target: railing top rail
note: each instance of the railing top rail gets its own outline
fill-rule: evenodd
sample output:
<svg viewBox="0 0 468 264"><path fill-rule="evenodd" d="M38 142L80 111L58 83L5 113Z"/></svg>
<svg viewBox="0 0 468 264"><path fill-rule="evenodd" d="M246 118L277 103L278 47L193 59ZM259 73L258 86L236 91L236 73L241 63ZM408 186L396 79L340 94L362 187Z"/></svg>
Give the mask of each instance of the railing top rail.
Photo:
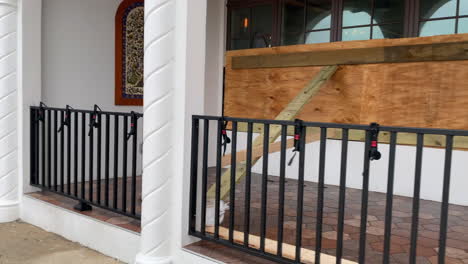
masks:
<svg viewBox="0 0 468 264"><path fill-rule="evenodd" d="M431 128L403 127L391 126L379 126L380 131L392 132L409 133L416 133L441 135L464 136L468 136L468 130L451 129ZM226 121L236 122L257 123L275 125L280 125L293 126L297 123L293 122L295 121L281 120L251 119L252 118L241 118L225 117L215 116L193 115L193 119L216 120L220 120L221 117ZM303 122L302 124L307 127L312 127L335 128L341 129L362 130L369 130L372 128L368 125L352 124L343 124L320 122Z"/></svg>
<svg viewBox="0 0 468 264"><path fill-rule="evenodd" d="M67 108L50 107L30 106L30 109L38 110L42 109L46 110L63 111L67 111ZM125 112L105 111L99 111L100 114L104 114L104 115L108 114L111 115L128 116L132 116L132 113L130 112ZM93 114L94 112L94 110L87 110L70 108L69 110L70 112L87 113ZM135 115L138 117L143 117L143 115L142 113L134 112L134 116Z"/></svg>

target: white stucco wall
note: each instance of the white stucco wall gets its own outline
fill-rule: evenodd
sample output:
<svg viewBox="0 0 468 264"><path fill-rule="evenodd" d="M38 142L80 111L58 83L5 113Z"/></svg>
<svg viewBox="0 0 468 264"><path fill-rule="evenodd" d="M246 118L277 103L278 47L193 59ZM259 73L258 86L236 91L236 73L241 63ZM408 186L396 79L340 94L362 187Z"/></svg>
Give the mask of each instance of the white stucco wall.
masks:
<svg viewBox="0 0 468 264"><path fill-rule="evenodd" d="M67 104L77 109L93 109L94 104L98 104L103 111L110 111L127 112L134 111L142 113L144 108L140 106L118 106L114 105L115 73L115 15L121 0L82 0L78 1L72 0L43 0L42 13L42 101L50 107L63 107ZM141 175L142 127L142 119L139 120L137 175ZM121 117L119 127L119 176L122 176L122 151L123 142L122 137L123 121ZM114 122L112 117L110 125L110 171L113 172L113 153L114 141L113 136ZM131 157L130 153L132 146L129 140L128 169L127 176L131 175ZM87 159L87 168L89 156L89 138L86 137ZM81 119L79 125L79 137L81 141ZM103 143L105 128L102 125ZM88 115L86 125L88 127L89 119ZM86 126L86 133L90 130ZM81 174L80 167L77 173ZM96 145L96 135L94 140ZM104 160L104 151L102 156Z"/></svg>
<svg viewBox="0 0 468 264"><path fill-rule="evenodd" d="M92 108L94 104L98 104L103 110L128 112L132 110L142 112L142 107L120 106L114 106L114 54L115 50L114 45L115 38L114 27L116 12L121 0L43 0L42 27L43 31L42 46L42 66L43 71L42 78L42 100L50 106L61 107L68 104L76 108L87 109Z"/></svg>
<svg viewBox="0 0 468 264"><path fill-rule="evenodd" d="M30 176L30 147L29 143L30 139L30 121L29 117L30 113L29 108L32 105L38 105L41 99L41 37L42 33L41 28L42 1L34 0L24 0L20 2L20 10L19 17L21 22L19 28L19 46L18 50L19 66L20 71L18 72L19 94L18 103L20 107L18 124L19 128L19 175L24 176L20 181L20 189L29 192L33 190L29 184Z"/></svg>

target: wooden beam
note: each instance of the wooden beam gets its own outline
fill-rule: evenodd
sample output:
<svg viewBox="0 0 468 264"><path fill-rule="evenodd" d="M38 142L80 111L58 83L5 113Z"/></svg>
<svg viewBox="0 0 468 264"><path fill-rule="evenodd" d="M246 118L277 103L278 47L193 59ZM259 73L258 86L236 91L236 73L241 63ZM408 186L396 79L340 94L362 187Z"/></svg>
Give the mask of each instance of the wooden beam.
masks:
<svg viewBox="0 0 468 264"><path fill-rule="evenodd" d="M301 248L301 263L315 263L315 251L303 248ZM282 251L283 257L293 260L295 259L295 252L296 248L294 245L283 243L282 246ZM265 238L265 252L276 255L277 253L277 246L278 242L275 240ZM260 238L261 237L249 234L249 247L255 249L260 249ZM321 259L321 263L328 264L336 264L336 257L327 254L321 253L320 257ZM239 231L234 230L233 239L235 243L239 244L243 244L244 240L244 233ZM219 235L222 239L229 240L229 229L223 227L219 227ZM214 234L214 226L206 226L206 232ZM357 263L343 258L341 263L346 264L357 264Z"/></svg>
<svg viewBox="0 0 468 264"><path fill-rule="evenodd" d="M340 65L371 64L380 63L401 63L416 62L439 61L449 61L468 60L468 41L458 42L426 44L399 46L360 48L323 51L302 52L292 53L275 54L248 56L232 56L232 69L278 68L293 67Z"/></svg>
<svg viewBox="0 0 468 264"><path fill-rule="evenodd" d="M304 87L301 91L286 107L276 118L276 120L293 120L297 115L310 100L331 77L337 70L338 66L337 65L324 67L310 83ZM227 171L221 176L220 197L222 200L228 195L231 187L230 185L231 171ZM281 126L277 125L272 125L270 129L269 139L269 143L274 143L281 133ZM239 163L236 172L236 182L240 181L246 174L246 167L244 163ZM253 148L257 148L263 144L263 132L252 143ZM216 187L214 183L208 191L207 196L210 199L215 199ZM252 166L261 158L261 154L260 156L252 156Z"/></svg>

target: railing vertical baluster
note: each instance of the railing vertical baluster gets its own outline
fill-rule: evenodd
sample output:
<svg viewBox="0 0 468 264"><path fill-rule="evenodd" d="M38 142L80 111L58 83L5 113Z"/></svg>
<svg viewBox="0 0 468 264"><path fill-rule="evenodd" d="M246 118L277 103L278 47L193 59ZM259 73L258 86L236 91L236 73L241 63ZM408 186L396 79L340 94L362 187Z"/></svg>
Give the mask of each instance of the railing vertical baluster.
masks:
<svg viewBox="0 0 468 264"><path fill-rule="evenodd" d="M48 122L45 112L45 110L41 110L41 114L43 118L43 120L41 123L41 154L42 158L41 167L41 185L45 187L46 185L46 128L46 122Z"/></svg>
<svg viewBox="0 0 468 264"><path fill-rule="evenodd" d="M316 219L317 217L316 228L316 242L315 263L319 264L321 260L322 240L323 209L324 205L325 173L326 151L327 129L322 127L320 134L321 138L320 139L320 146L319 169L318 193L317 206L317 214Z"/></svg>
<svg viewBox="0 0 468 264"><path fill-rule="evenodd" d="M410 252L409 263L416 263L417 249L418 228L419 220L420 194L421 180L422 157L423 153L424 134L418 132L417 137L416 155L415 176L414 184L413 203L413 209L411 231L411 237Z"/></svg>
<svg viewBox="0 0 468 264"><path fill-rule="evenodd" d="M63 194L64 192L64 172L65 174L64 165L64 157L65 153L64 148L64 132L63 130L60 134L60 190ZM62 111L59 112L60 116L60 124L63 124L64 120L64 112Z"/></svg>
<svg viewBox="0 0 468 264"><path fill-rule="evenodd" d="M347 166L348 143L349 137L349 129L342 129L341 157L340 174L339 199L339 203L337 231L337 237L336 260L336 264L341 264L342 260L343 250L343 244L344 222L345 212L346 190Z"/></svg>
<svg viewBox="0 0 468 264"><path fill-rule="evenodd" d="M132 136L132 167L132 173L131 194L131 213L134 214L136 213L136 193L137 169L136 164L137 166L137 159L138 135L137 131L138 125L138 120L136 117L132 117L132 123L133 129L135 132Z"/></svg>
<svg viewBox="0 0 468 264"><path fill-rule="evenodd" d="M201 213L201 232L204 236L206 233L206 216L207 196L207 192L208 170L208 161L209 133L209 120L205 118L204 123L203 148L203 154L202 181L202 195L201 200L202 198Z"/></svg>
<svg viewBox="0 0 468 264"><path fill-rule="evenodd" d="M96 196L97 194L96 201L99 204L101 204L101 173L102 169L101 165L102 153L102 130L101 128L102 116L99 112L96 117L97 119L98 124L97 131L97 155L96 159L97 165L97 175L96 173L97 188L96 186L97 191Z"/></svg>
<svg viewBox="0 0 468 264"><path fill-rule="evenodd" d="M47 187L50 188L51 188L52 184L51 171L52 173L51 164L51 155L52 151L51 142L51 132L52 134L51 127L52 115L50 110L47 110L47 184L48 182Z"/></svg>
<svg viewBox="0 0 468 264"><path fill-rule="evenodd" d="M57 191L58 183L58 139L58 127L57 125L58 121L58 117L57 110L54 110L54 134L54 163L53 161L54 167L54 191Z"/></svg>
<svg viewBox="0 0 468 264"><path fill-rule="evenodd" d="M69 121L67 121L69 125L68 124L67 131L67 194L70 195L71 195L71 182L72 184L71 177L71 131L72 127L71 123L70 119L71 120L70 112L66 112L66 116L65 118Z"/></svg>
<svg viewBox="0 0 468 264"><path fill-rule="evenodd" d="M127 210L127 165L128 157L127 159L128 145L127 135L128 127L128 116L124 116L123 126L123 148L122 163L123 161L122 171L123 175L122 176L122 209L125 213Z"/></svg>
<svg viewBox="0 0 468 264"><path fill-rule="evenodd" d="M78 166L79 144L79 121L78 123L79 117L79 113L75 111L74 120L74 194L77 198L78 196Z"/></svg>
<svg viewBox="0 0 468 264"><path fill-rule="evenodd" d="M235 216L234 218L235 210L235 201L236 179L236 172L237 168L236 164L237 154L237 136L238 122L232 122L232 126L231 157L231 168L230 191L230 199L229 208L230 212L229 235L229 241L234 244L234 226Z"/></svg>
<svg viewBox="0 0 468 264"><path fill-rule="evenodd" d="M261 197L261 217L260 222L261 220L260 229L260 250L264 252L265 250L266 223L267 211L267 198L268 186L267 188L268 180L268 167L269 145L269 134L270 128L269 124L264 124L263 152L262 176Z"/></svg>
<svg viewBox="0 0 468 264"><path fill-rule="evenodd" d="M110 166L110 119L110 115L106 113L106 120L105 141L105 191L104 189L105 195L105 206L109 206L109 186Z"/></svg>
<svg viewBox="0 0 468 264"><path fill-rule="evenodd" d="M392 221L393 199L394 176L396 148L397 134L396 132L391 132L390 137L389 162L388 169L387 192L386 203L385 226L384 241L383 264L390 264L390 245L391 237Z"/></svg>
<svg viewBox="0 0 468 264"><path fill-rule="evenodd" d="M118 209L118 179L119 181L118 172L118 165L119 135L119 116L115 114L114 119L115 119L114 124L114 167L113 192L113 203L114 209Z"/></svg>
<svg viewBox="0 0 468 264"><path fill-rule="evenodd" d="M306 127L301 124L300 128L299 151L299 160L298 181L297 204L296 234L296 241L295 256L296 262L301 262L302 237L303 210L304 192L304 181L305 159L305 147L306 131Z"/></svg>
<svg viewBox="0 0 468 264"><path fill-rule="evenodd" d="M251 185L251 177L252 155L252 149L253 127L253 123L249 121L248 125L247 144L247 154L246 167L245 190L245 201L244 205L245 209L244 211L245 215L244 222L244 246L247 247L249 246L250 221L250 207Z"/></svg>
<svg viewBox="0 0 468 264"><path fill-rule="evenodd" d="M89 191L88 196L89 194L89 199L92 203L93 199L94 193L93 186L94 188L94 136L94 132L93 121L96 117L94 113L91 113L90 115L89 136L89 186L88 184Z"/></svg>
<svg viewBox="0 0 468 264"><path fill-rule="evenodd" d="M81 129L81 141L82 139L81 146L82 155L81 164L81 197L82 199L86 199L85 194L86 174L86 168L85 170L86 164L86 113L82 113L81 116L82 120Z"/></svg>
<svg viewBox="0 0 468 264"><path fill-rule="evenodd" d="M196 224L197 196L197 187L198 161L199 139L199 119L192 118L192 131L191 138L192 142L191 147L191 160L190 183L190 202L189 206L190 206L189 210L190 214L189 223L189 232L191 233L195 232L196 228Z"/></svg>
<svg viewBox="0 0 468 264"><path fill-rule="evenodd" d="M369 179L370 171L370 147L371 135L369 130L366 130L366 136L364 156L363 175L362 193L361 202L361 213L360 230L359 253L359 263L365 263L366 245L367 220L368 206Z"/></svg>
<svg viewBox="0 0 468 264"><path fill-rule="evenodd" d="M218 119L217 134L217 141L216 164L216 173L215 206L215 220L214 218L215 226L215 230L214 237L218 239L219 237L219 225L220 205L221 173L222 169L221 165L222 145L222 139L223 121L221 118L219 121Z"/></svg>
<svg viewBox="0 0 468 264"><path fill-rule="evenodd" d="M438 263L440 264L444 264L445 262L447 231L448 220L449 206L450 182L451 174L452 154L453 142L453 136L449 134L446 138L445 160L444 169L443 191L442 198L442 204L441 209L439 242Z"/></svg>
<svg viewBox="0 0 468 264"><path fill-rule="evenodd" d="M279 189L278 212L278 235L277 242L278 240L277 249L277 255L281 257L282 255L283 237L284 215L284 211L285 189L285 182L286 160L287 136L287 126L282 124L281 137L281 142L280 165L280 170Z"/></svg>

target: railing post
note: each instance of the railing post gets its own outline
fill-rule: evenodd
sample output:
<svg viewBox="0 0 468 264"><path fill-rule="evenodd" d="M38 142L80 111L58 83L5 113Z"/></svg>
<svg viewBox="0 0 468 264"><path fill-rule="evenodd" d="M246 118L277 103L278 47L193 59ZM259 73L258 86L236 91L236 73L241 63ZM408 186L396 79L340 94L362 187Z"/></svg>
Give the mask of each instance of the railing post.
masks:
<svg viewBox="0 0 468 264"><path fill-rule="evenodd" d="M191 234L195 232L196 222L196 211L197 207L196 206L197 202L196 195L197 197L198 165L198 159L199 137L199 119L192 118L192 134L191 141L192 139L191 152L191 160L190 183L190 205L189 212L190 210L189 223L189 233Z"/></svg>

